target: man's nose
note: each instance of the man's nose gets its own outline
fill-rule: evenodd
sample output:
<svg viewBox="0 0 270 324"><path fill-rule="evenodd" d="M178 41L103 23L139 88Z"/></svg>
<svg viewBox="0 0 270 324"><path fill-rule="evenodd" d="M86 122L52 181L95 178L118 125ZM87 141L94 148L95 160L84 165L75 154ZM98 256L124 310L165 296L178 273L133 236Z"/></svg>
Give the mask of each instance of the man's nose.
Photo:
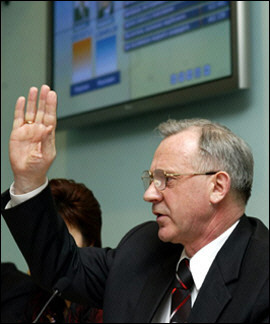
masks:
<svg viewBox="0 0 270 324"><path fill-rule="evenodd" d="M152 203L157 201L161 201L163 198L163 194L155 187L154 182L152 182L145 192L143 198L146 202L148 202Z"/></svg>

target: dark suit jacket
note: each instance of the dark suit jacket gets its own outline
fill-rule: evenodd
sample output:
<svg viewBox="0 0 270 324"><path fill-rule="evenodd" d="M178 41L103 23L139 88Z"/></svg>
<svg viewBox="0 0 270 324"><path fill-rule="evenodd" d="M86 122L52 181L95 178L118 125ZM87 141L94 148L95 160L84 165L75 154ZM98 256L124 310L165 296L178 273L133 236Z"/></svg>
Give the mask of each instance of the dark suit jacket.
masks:
<svg viewBox="0 0 270 324"><path fill-rule="evenodd" d="M32 323L36 318L43 307L52 296L52 292L46 291L42 289L33 282L32 277L18 270L14 264L9 262L7 263L1 263L1 323ZM68 308L63 298L57 296L51 301L42 314L38 321L40 323L49 323L49 319L54 319L58 323L102 323L102 311L94 308L89 307L89 305L81 305L73 303Z"/></svg>
<svg viewBox="0 0 270 324"><path fill-rule="evenodd" d="M6 263L1 263L1 323L14 323L21 322L24 318L24 312L26 308L28 302L32 293L35 288L35 285L32 280L30 276L18 270L13 263L8 262Z"/></svg>
<svg viewBox="0 0 270 324"><path fill-rule="evenodd" d="M63 293L63 297L81 303L87 303L91 302L98 307L103 307L104 322L125 322L143 323L150 322L158 307L171 285L174 275L175 267L183 247L179 245L161 242L157 236L158 228L156 222L148 222L132 229L121 241L115 249L86 248L78 249L61 218L57 216L49 190L47 187L42 193L26 202L9 210L2 210L3 215L15 239L30 267L31 273L44 287L53 287L61 277L69 278L70 284ZM269 233L267 228L257 219L243 215L238 225L217 255L204 281L191 312L189 321L195 323L247 323L268 322L269 292L268 278L269 268ZM9 199L7 191L2 197L2 207L4 207Z"/></svg>

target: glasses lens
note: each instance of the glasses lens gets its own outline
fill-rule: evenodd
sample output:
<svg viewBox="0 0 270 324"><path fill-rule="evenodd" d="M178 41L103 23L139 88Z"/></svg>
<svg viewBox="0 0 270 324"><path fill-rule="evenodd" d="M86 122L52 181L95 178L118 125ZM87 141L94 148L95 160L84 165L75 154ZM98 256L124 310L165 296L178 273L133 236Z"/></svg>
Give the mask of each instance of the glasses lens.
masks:
<svg viewBox="0 0 270 324"><path fill-rule="evenodd" d="M154 183L155 187L159 190L164 190L166 186L166 177L163 170L159 170L159 169L153 172Z"/></svg>
<svg viewBox="0 0 270 324"><path fill-rule="evenodd" d="M150 185L151 181L150 174L149 176L149 171L145 170L147 171L145 171L142 173L142 177L141 177L142 179L145 191L147 190Z"/></svg>

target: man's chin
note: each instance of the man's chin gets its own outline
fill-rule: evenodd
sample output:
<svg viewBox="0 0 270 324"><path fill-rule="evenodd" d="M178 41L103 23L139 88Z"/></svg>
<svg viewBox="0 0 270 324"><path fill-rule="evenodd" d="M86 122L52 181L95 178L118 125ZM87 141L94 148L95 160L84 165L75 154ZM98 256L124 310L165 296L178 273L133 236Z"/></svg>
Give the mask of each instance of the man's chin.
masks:
<svg viewBox="0 0 270 324"><path fill-rule="evenodd" d="M158 236L160 240L164 242L164 243L171 242L171 235L169 235L169 233L167 229L163 227L161 227L158 232Z"/></svg>
<svg viewBox="0 0 270 324"><path fill-rule="evenodd" d="M165 243L182 244L180 239L179 238L179 234L177 237L177 234L171 230L170 229L170 228L165 226L163 227L160 226L159 228L158 235L159 239Z"/></svg>

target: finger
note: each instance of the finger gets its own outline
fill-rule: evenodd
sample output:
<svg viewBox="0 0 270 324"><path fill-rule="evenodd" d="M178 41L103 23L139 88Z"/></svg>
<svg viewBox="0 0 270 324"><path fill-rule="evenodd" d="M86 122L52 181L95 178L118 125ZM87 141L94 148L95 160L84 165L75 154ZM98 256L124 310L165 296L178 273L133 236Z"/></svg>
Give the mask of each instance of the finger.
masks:
<svg viewBox="0 0 270 324"><path fill-rule="evenodd" d="M36 113L36 104L37 100L38 90L36 87L31 87L29 91L27 102L27 104L25 116L25 120L28 121L34 121Z"/></svg>
<svg viewBox="0 0 270 324"><path fill-rule="evenodd" d="M25 101L25 97L22 97L22 96L18 98L15 106L14 117L13 125L13 129L16 129L20 127L24 124L24 115Z"/></svg>
<svg viewBox="0 0 270 324"><path fill-rule="evenodd" d="M56 117L57 99L57 95L55 91L49 91L47 95L45 107L45 112L43 120L45 126L49 126L52 125L54 129L56 126Z"/></svg>
<svg viewBox="0 0 270 324"><path fill-rule="evenodd" d="M56 155L55 138L55 134L54 127L51 125L46 128L46 133L44 133L44 135L42 139L42 155L45 156L46 156L47 162L51 164L51 163L54 159Z"/></svg>
<svg viewBox="0 0 270 324"><path fill-rule="evenodd" d="M43 85L41 88L40 93L38 106L38 110L36 114L35 122L38 123L42 123L43 121L44 116L46 107L46 100L49 90L50 92L50 87L46 85Z"/></svg>

